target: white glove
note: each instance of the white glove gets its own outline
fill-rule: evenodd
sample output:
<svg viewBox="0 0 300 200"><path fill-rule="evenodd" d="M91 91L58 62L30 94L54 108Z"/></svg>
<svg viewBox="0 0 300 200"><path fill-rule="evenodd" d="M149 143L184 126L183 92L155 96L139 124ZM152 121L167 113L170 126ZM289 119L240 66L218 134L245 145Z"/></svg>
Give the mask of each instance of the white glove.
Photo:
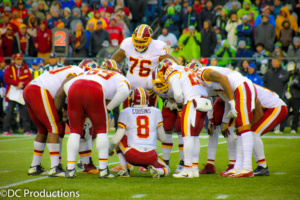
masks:
<svg viewBox="0 0 300 200"><path fill-rule="evenodd" d="M164 105L165 107L171 109L169 110L173 110L177 109L177 103L175 101L169 100L165 100Z"/></svg>
<svg viewBox="0 0 300 200"><path fill-rule="evenodd" d="M230 110L226 116L228 118L236 118L238 113L237 112L235 108L235 102L233 98L232 101L231 99L228 103L230 104Z"/></svg>
<svg viewBox="0 0 300 200"><path fill-rule="evenodd" d="M92 124L89 118L86 118L84 126L85 133L84 137L87 141L88 140L91 138L91 134L89 130L92 126Z"/></svg>

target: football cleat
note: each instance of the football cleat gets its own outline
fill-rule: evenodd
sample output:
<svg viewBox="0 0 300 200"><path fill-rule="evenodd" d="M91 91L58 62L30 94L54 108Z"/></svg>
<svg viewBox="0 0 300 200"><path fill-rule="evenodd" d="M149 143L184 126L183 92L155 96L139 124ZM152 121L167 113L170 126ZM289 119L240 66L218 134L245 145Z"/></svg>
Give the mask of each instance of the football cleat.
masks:
<svg viewBox="0 0 300 200"><path fill-rule="evenodd" d="M132 40L135 50L141 53L145 51L148 47L152 39L153 33L153 31L150 26L149 26L145 24L140 24L142 25L137 26L133 34L132 35Z"/></svg>
<svg viewBox="0 0 300 200"><path fill-rule="evenodd" d="M249 177L253 177L254 175L253 171L252 170L248 170L244 168L240 171L239 171L236 173L229 176L228 177L232 178L236 178Z"/></svg>
<svg viewBox="0 0 300 200"><path fill-rule="evenodd" d="M149 171L145 168L140 166L139 168L139 172L147 172Z"/></svg>
<svg viewBox="0 0 300 200"><path fill-rule="evenodd" d="M116 177L130 177L130 170L128 169L126 170L122 169L117 173Z"/></svg>
<svg viewBox="0 0 300 200"><path fill-rule="evenodd" d="M216 173L215 166L213 164L207 163L204 168L204 169L201 170L200 169L199 174L215 174Z"/></svg>
<svg viewBox="0 0 300 200"><path fill-rule="evenodd" d="M175 178L194 178L192 169L191 171L186 171L184 168L182 171L178 173L174 173L173 176Z"/></svg>
<svg viewBox="0 0 300 200"><path fill-rule="evenodd" d="M44 171L43 167L41 165L38 165L34 166L30 166L29 170L28 171L28 175L32 176L37 175L48 175L48 171Z"/></svg>
<svg viewBox="0 0 300 200"><path fill-rule="evenodd" d="M173 172L177 173L181 172L184 168L184 161L182 160L181 159L178 166L177 164L177 167L175 171Z"/></svg>
<svg viewBox="0 0 300 200"><path fill-rule="evenodd" d="M201 175L199 175L199 171L198 168L194 168L193 170L192 168L193 173L193 177L196 178L197 178Z"/></svg>
<svg viewBox="0 0 300 200"><path fill-rule="evenodd" d="M230 169L232 170L225 171L223 174L223 172L218 175L222 177L227 177L234 174L238 172L239 171L235 168Z"/></svg>
<svg viewBox="0 0 300 200"><path fill-rule="evenodd" d="M94 165L93 163L88 163L90 164L84 164L84 168L83 173L86 174L98 174L98 170Z"/></svg>
<svg viewBox="0 0 300 200"><path fill-rule="evenodd" d="M80 169L83 169L83 164L81 159L80 157L77 163L77 167Z"/></svg>
<svg viewBox="0 0 300 200"><path fill-rule="evenodd" d="M261 166L259 166L253 171L255 177L256 176L270 176L270 173L268 169L268 166L265 168Z"/></svg>
<svg viewBox="0 0 300 200"><path fill-rule="evenodd" d="M71 170L66 169L65 176L65 178L69 178L68 179L76 177L76 172L75 168Z"/></svg>
<svg viewBox="0 0 300 200"><path fill-rule="evenodd" d="M99 169L98 176L98 178L114 178L114 174L109 173L109 172L108 168L104 168L106 169Z"/></svg>
<svg viewBox="0 0 300 200"><path fill-rule="evenodd" d="M52 177L65 177L65 172L62 168L61 164L60 164L56 166L51 168L49 172L49 175L47 176Z"/></svg>
<svg viewBox="0 0 300 200"><path fill-rule="evenodd" d="M3 135L6 136L12 136L12 133L8 132L3 132Z"/></svg>
<svg viewBox="0 0 300 200"><path fill-rule="evenodd" d="M225 173L234 168L234 164L229 164L227 169L219 174L219 176L220 176Z"/></svg>
<svg viewBox="0 0 300 200"><path fill-rule="evenodd" d="M153 179L159 179L160 178L160 174L159 173L155 167L151 165L150 164L147 168L149 172L150 171L151 174Z"/></svg>

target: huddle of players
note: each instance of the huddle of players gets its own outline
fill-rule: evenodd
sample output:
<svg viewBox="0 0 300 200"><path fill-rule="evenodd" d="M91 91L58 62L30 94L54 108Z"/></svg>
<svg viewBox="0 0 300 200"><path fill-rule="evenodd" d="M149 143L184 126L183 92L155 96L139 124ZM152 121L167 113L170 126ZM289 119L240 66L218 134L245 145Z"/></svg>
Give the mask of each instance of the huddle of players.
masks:
<svg viewBox="0 0 300 200"><path fill-rule="evenodd" d="M260 136L270 130L286 117L287 110L283 102L273 93L263 88L257 86L237 72L225 68L211 67L201 67L198 62L191 63L186 67L178 65L176 59L169 55L167 48L163 42L152 40L152 29L147 25L139 25L131 37L124 40L117 52L98 69L95 63L88 61L84 61L78 66L70 66L53 70L44 74L30 83L24 91L24 97L31 117L39 130L34 143L34 157L28 175L44 174L40 162L47 141L51 159L51 167L48 176L56 176L75 177L75 168L76 156L78 151L84 165L84 173L98 173L98 178L107 178L114 177L107 168L108 155L117 147L117 152L122 169L117 176L129 177L128 163L135 165L147 167L153 178L167 176L170 170L168 166L172 145L172 133L176 126L176 131L181 130L181 136L178 137L183 167L176 173L172 174L176 178L190 178L199 177L198 164L200 149L199 135L203 127L207 112L209 112L211 134L209 138L208 159L208 165L213 165L219 130L227 137L230 162L235 163L220 175L232 177L253 177L252 162L252 149L255 158L260 165L254 172L260 172L267 169L263 151L263 146ZM66 120L66 115L62 110L67 110L71 132L67 145L67 168L65 172L62 168L60 162L62 127L62 119ZM117 132L109 143L108 136L108 113L126 99L129 107L123 110L120 114ZM99 171L90 160L93 141L96 141L96 147L99 153ZM118 63L126 58L130 67L125 77L118 72ZM156 141L157 137L162 143L164 161L156 153ZM154 107L157 101L157 95L165 100L162 113ZM214 108L221 105L221 109L213 109L210 97L217 97L223 100L216 101ZM236 151L232 130L233 123L236 127L237 140ZM213 172L206 170L209 174Z"/></svg>

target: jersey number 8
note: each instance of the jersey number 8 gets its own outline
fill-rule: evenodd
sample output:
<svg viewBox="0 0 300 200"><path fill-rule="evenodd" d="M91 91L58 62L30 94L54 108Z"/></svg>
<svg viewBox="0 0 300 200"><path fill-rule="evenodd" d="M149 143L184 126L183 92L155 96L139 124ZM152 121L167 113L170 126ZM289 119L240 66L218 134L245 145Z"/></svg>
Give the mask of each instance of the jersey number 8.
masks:
<svg viewBox="0 0 300 200"><path fill-rule="evenodd" d="M149 136L150 135L149 120L148 116L143 115L136 117L137 131L137 136L141 139L147 139Z"/></svg>

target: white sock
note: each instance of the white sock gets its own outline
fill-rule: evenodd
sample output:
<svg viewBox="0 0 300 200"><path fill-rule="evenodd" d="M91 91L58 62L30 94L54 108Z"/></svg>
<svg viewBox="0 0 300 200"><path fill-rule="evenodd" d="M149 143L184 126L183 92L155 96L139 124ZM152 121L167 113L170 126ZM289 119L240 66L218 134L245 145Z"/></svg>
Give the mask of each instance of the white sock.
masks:
<svg viewBox="0 0 300 200"><path fill-rule="evenodd" d="M59 157L59 161L61 164L62 154L62 148L63 138L59 137L59 141L60 147L59 147L60 149L59 153L60 153Z"/></svg>
<svg viewBox="0 0 300 200"><path fill-rule="evenodd" d="M76 133L71 133L68 140L67 145L67 169L69 170L73 170L75 167L76 157L79 150L80 142L80 135Z"/></svg>
<svg viewBox="0 0 300 200"><path fill-rule="evenodd" d="M169 171L168 167L164 167L162 168L156 168L158 172L160 175L161 176L168 176L169 172Z"/></svg>
<svg viewBox="0 0 300 200"><path fill-rule="evenodd" d="M261 139L261 136L258 134L253 132L253 143L254 141L253 156L255 153L255 159L258 165L264 167L264 168L267 167L267 166L264 153L264 148L263 143Z"/></svg>
<svg viewBox="0 0 300 200"><path fill-rule="evenodd" d="M122 168L122 169L127 170L128 168L127 162L123 154L124 153L118 153L117 156L118 154L119 161Z"/></svg>
<svg viewBox="0 0 300 200"><path fill-rule="evenodd" d="M199 136L195 136L193 137L194 139L194 148L192 162L193 162L192 165L193 170L196 169L198 170L198 166L200 151L200 143Z"/></svg>
<svg viewBox="0 0 300 200"><path fill-rule="evenodd" d="M228 155L229 159L229 164L234 164L236 159L236 141L234 137L234 133L233 131L234 127L229 127L228 129L230 132L229 136L226 138L227 142Z"/></svg>
<svg viewBox="0 0 300 200"><path fill-rule="evenodd" d="M192 136L188 136L183 138L184 148L184 167L187 171L192 170L192 163L194 147L194 138Z"/></svg>
<svg viewBox="0 0 300 200"><path fill-rule="evenodd" d="M172 132L166 134L167 137L165 141L164 142L163 144L162 142L162 147L163 159L165 160L169 160L170 158L171 151L173 146L173 143Z"/></svg>
<svg viewBox="0 0 300 200"><path fill-rule="evenodd" d="M182 132L178 132L178 145L180 156L180 160L184 160L184 156L183 149L184 148L183 145L183 139L181 133Z"/></svg>
<svg viewBox="0 0 300 200"><path fill-rule="evenodd" d="M108 134L106 133L99 133L101 134L97 134L96 141L96 147L98 151L99 155L99 169L106 169L107 167L108 157L109 145L109 141Z"/></svg>
<svg viewBox="0 0 300 200"><path fill-rule="evenodd" d="M89 159L91 155L91 150L89 148L88 142L90 141L81 138L80 141L79 154L83 164L89 164L90 160Z"/></svg>
<svg viewBox="0 0 300 200"><path fill-rule="evenodd" d="M242 140L241 136L238 135L237 138L237 148L236 161L234 165L234 168L238 170L238 171L242 169L243 165L243 151Z"/></svg>
<svg viewBox="0 0 300 200"><path fill-rule="evenodd" d="M47 143L48 148L49 150L51 161L51 168L59 165L59 157L60 153L59 152L60 148L60 144L58 143Z"/></svg>
<svg viewBox="0 0 300 200"><path fill-rule="evenodd" d="M247 169L248 170L252 170L252 160L253 142L253 138L252 133L253 132L249 131L242 134L241 135L242 139L243 153L243 168Z"/></svg>
<svg viewBox="0 0 300 200"><path fill-rule="evenodd" d="M32 162L31 166L33 166L40 165L41 163L42 156L46 145L46 143L42 143L40 142L34 141L34 153Z"/></svg>
<svg viewBox="0 0 300 200"><path fill-rule="evenodd" d="M208 141L207 154L207 163L212 164L214 165L215 161L216 151L218 143L219 134L221 130L220 127L221 126L216 126L216 129L212 129L212 135L209 135Z"/></svg>

